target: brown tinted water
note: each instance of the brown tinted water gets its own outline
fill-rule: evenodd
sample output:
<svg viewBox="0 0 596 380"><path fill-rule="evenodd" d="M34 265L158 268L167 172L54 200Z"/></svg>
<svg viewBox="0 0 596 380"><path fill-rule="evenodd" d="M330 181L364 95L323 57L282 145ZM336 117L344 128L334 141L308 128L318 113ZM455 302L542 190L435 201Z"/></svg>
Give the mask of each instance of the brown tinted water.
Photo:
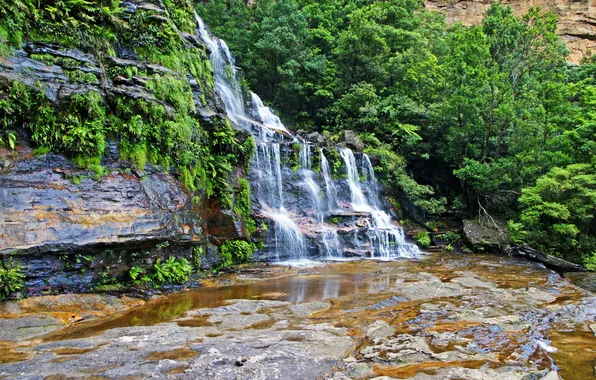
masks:
<svg viewBox="0 0 596 380"><path fill-rule="evenodd" d="M371 362L375 375L408 378L418 373L437 374L455 367L476 369L481 367L495 369L511 366L512 358L521 366L530 365L539 370L551 369L553 358L564 380L588 379L593 377L596 339L587 326L593 322L596 305L581 304L591 296L550 271L531 263L516 261L509 258L479 255L436 254L423 259L386 262L364 261L327 264L311 268L296 269L245 267L239 274L221 279L232 284L217 285L218 280L209 286L170 295L118 316L102 320L77 323L47 337L46 341L52 341L90 337L114 328L134 326L148 326L180 319L192 310L218 307L236 299L285 301L295 304L324 300L329 302L329 308L298 320L290 320L291 329L299 329L300 323L329 323L334 326L346 328L346 334L356 339L354 349L347 354L366 361L360 352L374 343L364 337L368 326L377 321L385 321L397 335L422 336L435 355L458 351L470 353L469 359L458 361L448 360L442 361L432 360L416 364L392 362L389 358L396 353L382 348L378 355L380 362ZM195 315L175 322L180 326L192 328L214 328L208 314ZM254 331L270 329L277 321L272 318L247 326ZM578 307L585 315L584 319L566 314L566 307ZM26 356L6 348L4 354L15 360L27 360ZM537 340L553 346L559 350L550 354L536 344ZM508 318L517 317L520 322L487 322L487 318ZM473 359L474 352L493 355L486 359ZM564 322L567 333L552 325L555 321ZM206 338L222 336L220 332L207 334ZM492 294L499 290L503 291L496 297Z"/></svg>
<svg viewBox="0 0 596 380"><path fill-rule="evenodd" d="M215 287L200 288L173 294L156 301L135 309L123 315L101 321L96 321L86 324L74 325L48 337L47 341L82 338L95 335L109 329L132 326L148 326L170 321L175 318L184 315L187 311L204 308L211 308L223 305L229 300L240 299L267 299L291 302L295 304L305 302L335 298L362 293L375 293L382 289L382 280L377 275L374 282L372 273L343 273L339 274L313 274L288 276L249 283ZM185 321L181 324L193 325L192 321ZM198 320L195 324L199 325L206 322Z"/></svg>

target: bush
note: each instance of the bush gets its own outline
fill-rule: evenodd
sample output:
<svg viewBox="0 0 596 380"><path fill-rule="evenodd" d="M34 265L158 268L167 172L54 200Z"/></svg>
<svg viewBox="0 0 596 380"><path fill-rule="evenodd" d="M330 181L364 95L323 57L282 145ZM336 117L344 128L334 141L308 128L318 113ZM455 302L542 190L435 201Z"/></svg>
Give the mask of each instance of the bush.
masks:
<svg viewBox="0 0 596 380"><path fill-rule="evenodd" d="M25 277L21 272L22 268L19 266L10 266L3 262L0 262L0 302L4 301L13 293L23 288L23 281Z"/></svg>
<svg viewBox="0 0 596 380"><path fill-rule="evenodd" d="M192 272L192 266L185 258L176 259L171 256L167 260L162 263L161 259L157 259L150 271L149 276L150 280L157 285L176 284L183 284L188 280ZM136 273L135 280L138 276L138 270L135 270L135 273L131 273L131 278Z"/></svg>
<svg viewBox="0 0 596 380"><path fill-rule="evenodd" d="M431 240L430 235L429 233L425 231L426 232L420 232L413 237L414 239L418 244L420 246L423 248L428 248L431 244Z"/></svg>
<svg viewBox="0 0 596 380"><path fill-rule="evenodd" d="M520 218L520 224L510 222L510 230L513 226L515 232L514 237L518 240L522 240L537 248L554 255L560 255L568 260L580 263L591 258L593 253L596 249L596 239L595 235L596 227L596 171L594 165L586 164L573 164L563 168L555 167L548 173L537 180L534 186L524 188L519 199L522 208Z"/></svg>
<svg viewBox="0 0 596 380"><path fill-rule="evenodd" d="M249 261L256 248L255 244L242 240L230 240L221 246L220 251L221 256L223 260L221 265L224 267L230 266L234 264L238 264Z"/></svg>

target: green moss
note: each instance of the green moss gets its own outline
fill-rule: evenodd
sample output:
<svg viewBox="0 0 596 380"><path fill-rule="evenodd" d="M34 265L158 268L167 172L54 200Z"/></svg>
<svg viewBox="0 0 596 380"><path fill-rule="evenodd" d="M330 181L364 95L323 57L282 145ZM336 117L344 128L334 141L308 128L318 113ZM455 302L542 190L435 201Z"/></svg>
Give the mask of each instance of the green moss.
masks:
<svg viewBox="0 0 596 380"><path fill-rule="evenodd" d="M96 75L92 73L86 72L79 70L65 70L66 75L72 83L93 84L99 83L98 82Z"/></svg>
<svg viewBox="0 0 596 380"><path fill-rule="evenodd" d="M251 195L250 184L243 178L238 179L238 188L236 192L235 200L235 204L234 211L240 216L244 219L247 229L249 234L253 234L256 230L256 224L254 220L251 215L252 211L251 198L250 200Z"/></svg>
<svg viewBox="0 0 596 380"><path fill-rule="evenodd" d="M7 11L8 18L0 21L0 43L7 40L12 47L23 43L23 34L30 41L58 42L64 48L74 47L93 54L109 79L119 74L131 79L136 76L148 77L147 89L155 99L132 98L115 94L104 100L98 92L73 95L69 102L53 103L46 98L44 88L38 84L32 87L16 81L0 97L0 146L13 146L17 128L30 129L33 144L44 148L38 153L57 152L87 163L78 166L92 170L96 179L104 174L99 161L103 155L108 138L118 142L122 158L129 160L141 171L149 162L166 170L172 167L189 189L218 199L224 207L231 209L233 205L233 190L230 185L233 167L248 168L255 149L253 137L246 138L231 127L227 118L217 115L207 122L196 113L195 102L207 105L213 98L214 86L208 51L203 47L192 47L180 36L179 31L194 33L196 27L193 4L185 0L163 0L168 21L155 17L155 11L140 8L133 15L121 11L119 0L97 3L75 0L67 0L54 7L49 3L25 0L0 6ZM76 59L47 54L31 54L32 58L50 65L60 65L72 83L98 84L98 77L84 66L96 66ZM116 40L121 47L135 50L143 60L168 68L152 76L136 67L111 66L105 56L113 54ZM189 84L188 77L193 76L200 88L194 94ZM249 229L255 230L248 220ZM91 158L98 163L88 163ZM84 177L77 178L73 181L78 182Z"/></svg>

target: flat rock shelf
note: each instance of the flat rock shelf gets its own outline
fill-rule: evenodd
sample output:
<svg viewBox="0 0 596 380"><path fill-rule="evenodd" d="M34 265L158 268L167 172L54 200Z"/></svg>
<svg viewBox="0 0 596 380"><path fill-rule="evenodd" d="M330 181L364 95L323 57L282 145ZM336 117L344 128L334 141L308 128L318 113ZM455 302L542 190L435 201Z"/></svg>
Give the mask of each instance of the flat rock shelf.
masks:
<svg viewBox="0 0 596 380"><path fill-rule="evenodd" d="M176 293L107 317L61 325L51 313L29 309L24 313L0 319L0 329L23 330L22 334L4 334L0 343L0 379L140 378L199 379L368 379L372 378L465 379L588 379L594 376L596 296L569 283L554 272L532 262L498 256L444 254L427 254L423 258L382 262L372 260L325 263L308 268L299 268L254 264L241 267L238 273L219 277L202 288Z"/></svg>

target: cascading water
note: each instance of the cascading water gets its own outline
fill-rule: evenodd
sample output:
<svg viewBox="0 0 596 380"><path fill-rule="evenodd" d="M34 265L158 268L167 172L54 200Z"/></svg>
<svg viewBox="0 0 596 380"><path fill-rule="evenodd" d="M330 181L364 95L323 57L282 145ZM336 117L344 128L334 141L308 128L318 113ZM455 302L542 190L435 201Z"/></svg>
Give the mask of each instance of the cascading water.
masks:
<svg viewBox="0 0 596 380"><path fill-rule="evenodd" d="M216 92L222 100L230 120L253 135L256 147L250 174L252 188L257 200L259 212L273 223L267 238L267 259L284 260L297 260L311 257L338 258L351 252L376 257L387 257L410 256L419 252L415 245L406 243L402 229L393 224L389 215L382 211L378 197L378 186L369 156L362 155L361 170L364 180L360 182L360 175L353 152L345 147L339 151L346 168L349 202L346 202L346 193L340 194L343 182L334 180L329 163L322 149L317 150L320 156L320 172L313 171L311 145L304 141L300 142L291 134L270 108L266 107L256 94L251 93L247 103L244 97L240 79L231 53L224 41L212 36L200 17L196 14L197 34L211 52L210 58ZM296 143L300 146L299 157L300 170L295 174L284 162L293 150ZM365 220L364 224L358 221L337 226L325 220L331 215L335 219L340 219L345 215Z"/></svg>
<svg viewBox="0 0 596 380"><path fill-rule="evenodd" d="M337 188L331 176L331 172L327 158L326 158L322 149L319 150L320 158L321 172L323 176L325 184L325 192L327 203L327 207L328 211L334 211L337 207Z"/></svg>
<svg viewBox="0 0 596 380"><path fill-rule="evenodd" d="M240 80L235 67L233 57L228 47L223 40L217 39L210 34L202 19L195 13L198 26L197 34L210 50L210 58L214 76L215 89L225 105L228 117L239 126L250 131L255 139L256 151L252 166L259 180L256 186L261 208L274 223L275 254L277 259L282 251L290 252L293 259L300 259L305 257L306 251L304 237L300 229L290 217L284 206L280 145L276 140L283 140L283 133L289 134L287 130L270 109L264 106L260 98L255 94L251 92L251 100L253 116L247 114Z"/></svg>
<svg viewBox="0 0 596 380"><path fill-rule="evenodd" d="M317 174L312 169L312 159L311 147L308 143L303 142L300 150L299 157L301 168L300 170L304 185L310 197L313 208L313 213L316 219L317 227L324 252L324 257L329 258L333 258L340 257L341 248L337 232L336 230L326 225L324 222L325 215L321 189L313 177ZM327 204L330 203L328 199Z"/></svg>
<svg viewBox="0 0 596 380"><path fill-rule="evenodd" d="M373 168L367 155L363 155L364 166L366 169L364 176L368 176L370 186L367 191L372 202L369 202L363 191L359 177L359 173L356 167L356 160L352 151L347 148L342 148L340 153L346 167L347 180L351 195L351 205L354 210L360 212L366 212L370 213L372 221L369 227L369 236L375 251L380 257L387 258L398 256L405 257L410 257L419 252L417 246L406 242L403 230L392 222L391 217L385 212L378 208L378 190Z"/></svg>

